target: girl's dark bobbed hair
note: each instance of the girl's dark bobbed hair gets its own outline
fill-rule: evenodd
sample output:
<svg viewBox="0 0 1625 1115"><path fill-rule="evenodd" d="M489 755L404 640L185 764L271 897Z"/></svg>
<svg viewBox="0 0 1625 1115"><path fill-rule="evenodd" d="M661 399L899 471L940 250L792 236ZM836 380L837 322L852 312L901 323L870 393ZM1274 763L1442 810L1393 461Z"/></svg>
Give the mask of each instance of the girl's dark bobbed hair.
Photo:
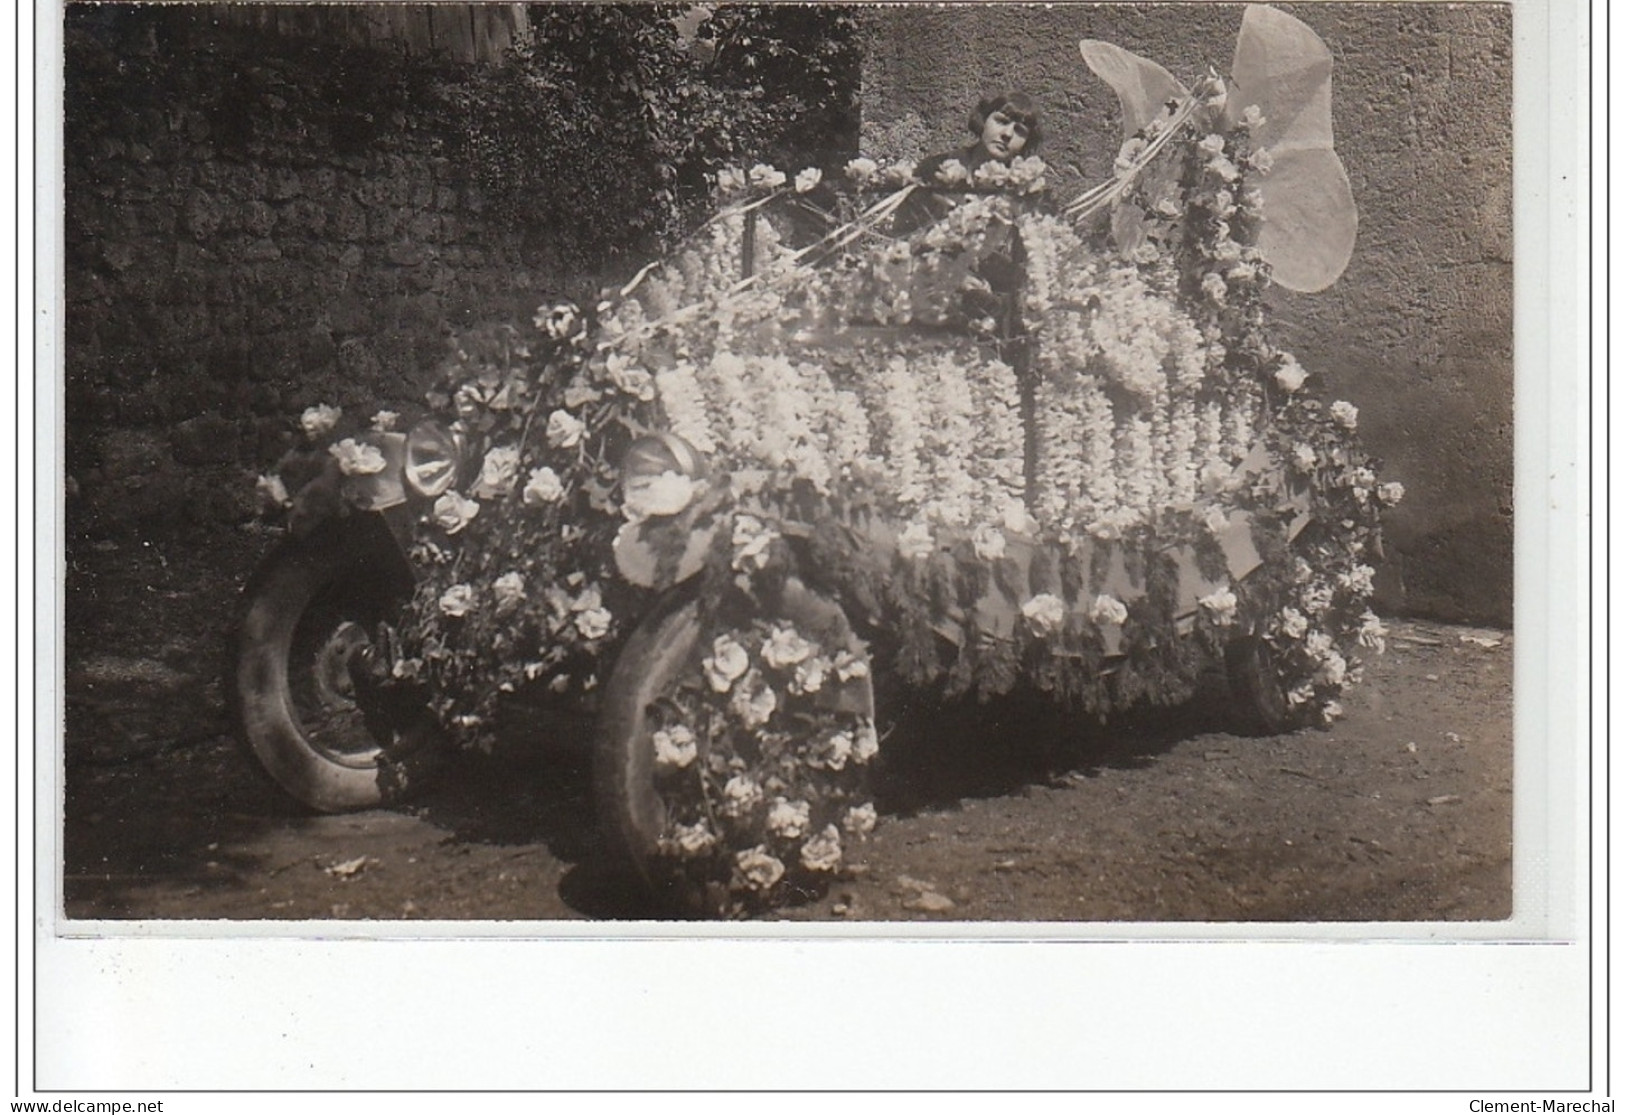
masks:
<svg viewBox="0 0 1625 1115"><path fill-rule="evenodd" d="M1021 153L1028 156L1040 145L1042 134L1037 105L1026 93L1012 92L987 95L980 99L969 117L969 128L973 135L980 137L988 116L999 111L1025 124L1029 132Z"/></svg>

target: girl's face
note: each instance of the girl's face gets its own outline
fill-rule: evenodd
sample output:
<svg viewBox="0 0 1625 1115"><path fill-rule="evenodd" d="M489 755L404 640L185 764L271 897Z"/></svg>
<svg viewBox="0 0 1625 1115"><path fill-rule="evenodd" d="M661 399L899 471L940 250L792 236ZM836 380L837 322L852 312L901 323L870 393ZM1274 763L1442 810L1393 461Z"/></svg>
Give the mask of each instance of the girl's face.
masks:
<svg viewBox="0 0 1625 1115"><path fill-rule="evenodd" d="M990 156L1001 161L1007 161L1019 154L1026 144L1029 130L1026 124L1001 109L987 115L981 134L980 143Z"/></svg>

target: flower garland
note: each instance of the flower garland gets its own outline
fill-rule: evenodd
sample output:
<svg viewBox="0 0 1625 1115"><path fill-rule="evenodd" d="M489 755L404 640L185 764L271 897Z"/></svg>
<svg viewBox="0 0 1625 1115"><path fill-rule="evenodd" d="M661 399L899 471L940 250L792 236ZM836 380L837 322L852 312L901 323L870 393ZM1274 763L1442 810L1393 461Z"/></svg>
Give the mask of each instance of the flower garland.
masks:
<svg viewBox="0 0 1625 1115"><path fill-rule="evenodd" d="M944 185L976 189L939 221L901 239L883 230L913 189L912 168L854 159L829 232L806 244L777 224L775 203L823 198L833 181L761 167L721 177L719 190L739 196L674 255L601 302L591 324L570 305L539 309L533 333L493 326L464 335L428 402L453 423L475 467L425 509L412 555L422 580L387 650L394 681L418 688L457 740L483 747L502 701L516 693L590 694L611 656L694 538L704 545L703 638L687 680L669 695L650 743L670 821L659 856L734 909L758 908L829 877L874 818L862 775L876 745L874 722L825 701L869 668L858 647L836 646L754 608L794 575L880 624L885 664L910 683L987 696L1027 684L1092 712L1181 699L1238 634L1261 634L1275 651L1293 708L1329 719L1385 631L1368 608L1380 510L1402 494L1357 447L1355 408L1309 397L1309 374L1264 335L1261 294L1269 274L1254 245L1262 214L1253 178L1268 171L1268 154L1249 149L1250 118L1223 134L1196 113L1192 141L1165 149L1178 163L1174 197L1146 201L1148 235L1130 259L1102 257L1071 226L1025 201L1043 177L1036 159L966 177L945 166ZM375 432L345 430L337 410L311 406L299 421L336 483L361 486L388 466L377 436L399 419L380 414ZM709 478L666 473L622 484L620 457L636 435L670 430L711 459ZM654 575L629 580L615 555L629 528L655 539ZM276 474L259 480L263 499L288 507L288 485ZM1012 308L1025 327L1013 345Z"/></svg>

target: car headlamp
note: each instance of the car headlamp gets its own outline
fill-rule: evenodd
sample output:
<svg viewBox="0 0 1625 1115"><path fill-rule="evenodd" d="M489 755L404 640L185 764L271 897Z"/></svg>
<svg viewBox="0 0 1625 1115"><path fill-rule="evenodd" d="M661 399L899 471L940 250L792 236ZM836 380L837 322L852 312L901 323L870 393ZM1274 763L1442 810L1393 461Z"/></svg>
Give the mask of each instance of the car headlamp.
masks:
<svg viewBox="0 0 1625 1115"><path fill-rule="evenodd" d="M407 437L405 449L404 474L407 483L419 496L433 499L448 490L456 481L461 465L461 443L457 436L437 422L426 420L413 428Z"/></svg>

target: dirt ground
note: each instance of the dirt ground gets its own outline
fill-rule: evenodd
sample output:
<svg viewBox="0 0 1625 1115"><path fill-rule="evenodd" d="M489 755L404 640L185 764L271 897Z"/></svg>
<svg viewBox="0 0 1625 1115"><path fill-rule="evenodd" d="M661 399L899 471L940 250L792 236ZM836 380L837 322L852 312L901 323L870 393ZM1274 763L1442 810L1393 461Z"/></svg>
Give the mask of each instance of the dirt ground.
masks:
<svg viewBox="0 0 1625 1115"><path fill-rule="evenodd" d="M1014 703L944 709L899 708L882 753L879 829L852 853L853 870L820 899L773 915L788 920L933 921L1327 921L1494 920L1511 916L1512 638L1508 632L1393 621L1390 642L1334 727L1261 740L1228 734L1216 695L1183 709L1087 727ZM304 816L267 789L230 736L219 678L236 591L269 539L246 532L163 543L90 543L71 551L66 580L63 894L69 919L588 919L649 917L626 880L604 862L591 811L586 723L536 725L503 741L492 756L460 756L414 805L345 816Z"/></svg>

